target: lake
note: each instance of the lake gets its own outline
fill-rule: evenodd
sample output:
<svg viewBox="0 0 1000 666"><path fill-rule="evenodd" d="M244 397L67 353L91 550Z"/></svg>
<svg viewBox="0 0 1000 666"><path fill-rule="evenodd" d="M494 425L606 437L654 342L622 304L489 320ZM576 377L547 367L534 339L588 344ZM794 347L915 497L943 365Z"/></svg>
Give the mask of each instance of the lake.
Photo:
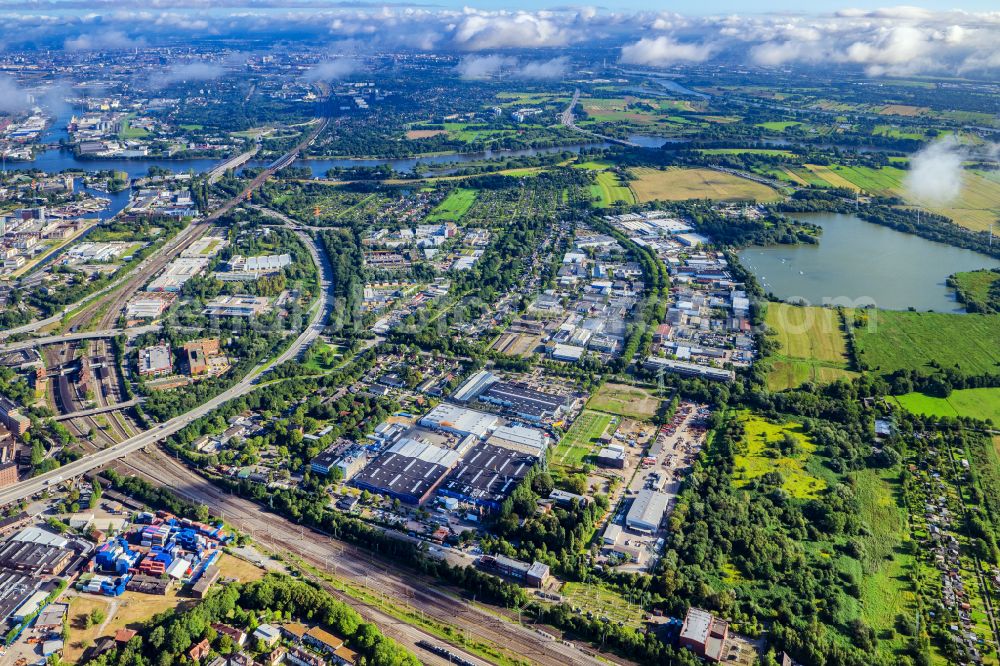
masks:
<svg viewBox="0 0 1000 666"><path fill-rule="evenodd" d="M830 304L852 306L874 305L882 309L903 310L912 307L921 311L964 312L962 305L955 300L954 292L945 283L947 277L955 272L1000 266L1000 261L979 253L942 244L867 222L853 215L814 213L793 215L789 217L822 226L823 233L817 245L750 247L739 252L740 259L758 278L765 290L784 300L802 299L816 305Z"/></svg>

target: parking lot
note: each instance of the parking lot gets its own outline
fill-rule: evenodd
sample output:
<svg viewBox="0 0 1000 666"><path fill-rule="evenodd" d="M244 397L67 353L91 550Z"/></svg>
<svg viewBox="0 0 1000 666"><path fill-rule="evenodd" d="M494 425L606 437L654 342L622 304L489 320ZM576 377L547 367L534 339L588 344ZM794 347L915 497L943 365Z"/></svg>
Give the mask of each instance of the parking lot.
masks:
<svg viewBox="0 0 1000 666"><path fill-rule="evenodd" d="M646 489L655 490L666 494L670 497L664 523L673 509L681 483L704 444L706 436L706 422L710 412L706 406L682 401L672 421L659 429L645 457L641 458L633 476L628 484L623 500L618 505L611 522L622 527L622 533L618 544L611 550L629 555L629 561L617 567L622 571L645 571L654 564L659 555L666 532L664 528L650 534L644 534L628 529L625 525L625 515L639 491ZM613 563L618 556L613 555L609 561Z"/></svg>

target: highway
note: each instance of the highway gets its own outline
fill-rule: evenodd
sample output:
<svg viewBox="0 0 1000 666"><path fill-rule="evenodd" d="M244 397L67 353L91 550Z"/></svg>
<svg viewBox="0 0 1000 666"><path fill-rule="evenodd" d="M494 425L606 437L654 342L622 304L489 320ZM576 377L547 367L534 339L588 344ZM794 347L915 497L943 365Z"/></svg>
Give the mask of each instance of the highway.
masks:
<svg viewBox="0 0 1000 666"><path fill-rule="evenodd" d="M604 135L579 127L575 122L575 115L573 111L579 101L581 91L577 88L568 106L560 115L560 121L562 125L595 139L629 147L640 147L639 145L627 140Z"/></svg>

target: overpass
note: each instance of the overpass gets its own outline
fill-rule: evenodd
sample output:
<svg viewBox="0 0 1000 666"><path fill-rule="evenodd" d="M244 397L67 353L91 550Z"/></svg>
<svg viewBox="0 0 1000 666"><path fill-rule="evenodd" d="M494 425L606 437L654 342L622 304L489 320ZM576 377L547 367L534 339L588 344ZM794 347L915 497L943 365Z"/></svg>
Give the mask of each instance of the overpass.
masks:
<svg viewBox="0 0 1000 666"><path fill-rule="evenodd" d="M124 334L131 338L148 332L159 331L161 325L148 325L139 327L120 329L107 329L92 331L83 331L51 336L35 338L0 345L0 353L27 349L40 346L92 339L112 338L120 334Z"/></svg>
<svg viewBox="0 0 1000 666"><path fill-rule="evenodd" d="M136 398L125 402L87 409L58 415L54 417L54 421L64 421L79 417L86 417L133 407L143 402L144 398Z"/></svg>

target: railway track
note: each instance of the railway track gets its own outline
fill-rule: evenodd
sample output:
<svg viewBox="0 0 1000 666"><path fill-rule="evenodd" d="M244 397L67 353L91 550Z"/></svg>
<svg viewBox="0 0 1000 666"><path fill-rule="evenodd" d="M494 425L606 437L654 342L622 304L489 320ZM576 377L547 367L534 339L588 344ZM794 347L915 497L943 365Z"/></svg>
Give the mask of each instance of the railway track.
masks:
<svg viewBox="0 0 1000 666"><path fill-rule="evenodd" d="M435 621L503 653L543 666L564 666L569 663L595 666L609 662L628 663L604 652L599 659L573 646L543 637L532 629L501 618L438 589L434 581L414 574L395 570L391 562L385 562L365 550L292 523L251 501L228 494L181 463L158 451L144 452L129 461L118 461L130 473L142 475L155 485L168 488L183 498L212 507L227 521L241 528L253 538L279 552L286 551L321 569L331 570L338 576L393 599L402 600Z"/></svg>

